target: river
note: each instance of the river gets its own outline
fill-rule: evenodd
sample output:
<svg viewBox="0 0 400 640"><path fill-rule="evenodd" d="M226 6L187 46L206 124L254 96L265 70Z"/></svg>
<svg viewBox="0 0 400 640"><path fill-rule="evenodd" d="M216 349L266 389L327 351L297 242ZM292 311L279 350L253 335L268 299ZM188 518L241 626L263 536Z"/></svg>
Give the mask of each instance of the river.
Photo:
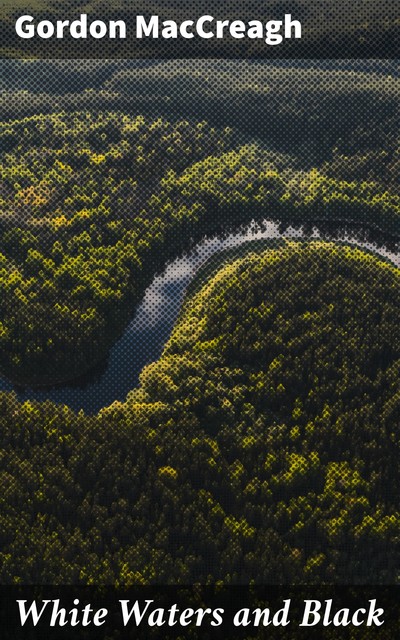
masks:
<svg viewBox="0 0 400 640"><path fill-rule="evenodd" d="M20 401L35 399L39 401L51 400L56 403L69 405L74 410L82 409L88 414L92 414L116 400L124 400L129 391L138 385L139 376L144 366L159 358L175 324L184 296L186 288L201 265L213 255L225 249L231 248L253 240L279 238L301 238L304 234L298 230L290 229L281 234L276 223L266 221L262 223L252 223L244 229L228 234L224 237L206 238L187 254L179 257L165 266L164 271L153 279L126 330L111 350L107 361L90 374L80 380L58 387L40 389L20 388L6 379L0 379L0 391L14 391ZM341 240L376 252L400 267L400 254L358 239L351 235L345 233ZM318 238L319 234L316 230L312 237Z"/></svg>

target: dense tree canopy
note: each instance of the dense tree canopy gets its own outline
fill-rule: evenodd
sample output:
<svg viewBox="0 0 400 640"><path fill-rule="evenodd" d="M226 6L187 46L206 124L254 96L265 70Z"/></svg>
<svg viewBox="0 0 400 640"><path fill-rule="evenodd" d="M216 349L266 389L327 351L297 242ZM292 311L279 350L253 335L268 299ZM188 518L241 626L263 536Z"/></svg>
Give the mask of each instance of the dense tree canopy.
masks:
<svg viewBox="0 0 400 640"><path fill-rule="evenodd" d="M18 382L37 384L74 379L107 356L156 272L205 236L222 235L253 220L275 220L285 227L319 228L325 242L257 242L221 254L207 263L189 286L180 316L160 359L143 370L139 387L92 418L53 403L19 402L13 393L0 393L0 583L159 584L339 583L398 583L400 520L398 493L399 480L400 271L372 253L327 241L334 230L361 229L368 239L395 244L400 236L398 107L399 81L390 62L344 61L333 66L332 61L261 63L208 61L200 71L196 61L185 64L106 61L35 61L2 61L0 87L0 372ZM380 73L386 63L393 76Z"/></svg>
<svg viewBox="0 0 400 640"><path fill-rule="evenodd" d="M180 171L192 161L222 151L228 143L230 132L218 132L203 123L192 125L185 121L172 125L160 119L152 121L115 114L91 115L82 113L75 115L64 114L28 119L0 126L0 135L3 152L0 179L2 216L0 226L2 252L0 282L2 292L1 309L2 368L16 378L52 380L77 375L105 354L123 326L146 282L153 274L163 256L157 257L164 239L163 229L169 221L159 225L151 210L143 210L144 205L166 170ZM151 248L151 255L144 271L141 266Z"/></svg>
<svg viewBox="0 0 400 640"><path fill-rule="evenodd" d="M29 402L18 404L10 393L1 396L2 465L0 582L90 583L201 583L298 582L394 583L398 581L400 515L397 496L399 480L398 383L400 360L399 298L400 273L394 266L360 250L331 243L311 242L249 247L240 258L227 260L189 294L180 318L161 359L143 371L140 388L132 392L125 403L115 403L92 419L63 407Z"/></svg>
<svg viewBox="0 0 400 640"><path fill-rule="evenodd" d="M270 147L299 156L305 168L328 161L327 170L346 180L359 179L376 180L398 190L399 108L399 89L398 66L395 60L312 60L249 61L241 60L186 60L183 66L180 61L96 60L5 60L0 62L0 117L5 120L62 110L72 112L77 110L104 111L119 109L129 113L142 113L152 117L163 116L173 120L184 117L208 121L219 127L232 126L249 138L258 138ZM335 159L332 167L329 163L333 155Z"/></svg>
<svg viewBox="0 0 400 640"><path fill-rule="evenodd" d="M344 224L348 221L392 235L399 232L400 196L389 192L374 182L337 180L315 169L303 171L287 156L269 151L255 143L240 146L229 128L217 130L203 122L180 121L172 124L160 118L153 121L116 113L93 115L82 113L32 117L1 124L0 204L2 212L0 223L0 312L1 370L17 381L36 383L70 379L83 373L104 357L121 332L149 281L164 262L206 234L222 232L255 219L275 218L285 224Z"/></svg>

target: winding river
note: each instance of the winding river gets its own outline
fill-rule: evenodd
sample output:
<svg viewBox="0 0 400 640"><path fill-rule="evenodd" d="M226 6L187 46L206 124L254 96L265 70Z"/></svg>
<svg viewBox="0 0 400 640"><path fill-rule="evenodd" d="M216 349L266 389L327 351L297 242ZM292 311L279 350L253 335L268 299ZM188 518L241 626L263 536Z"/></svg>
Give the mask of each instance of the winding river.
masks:
<svg viewBox="0 0 400 640"><path fill-rule="evenodd" d="M266 221L260 224L253 223L244 229L229 234L224 237L207 238L197 244L193 250L169 263L161 274L156 276L145 292L132 320L121 337L112 348L107 361L95 371L81 379L59 387L40 389L21 388L5 379L0 379L0 391L14 391L20 401L35 399L39 401L51 400L56 403L65 404L76 410L82 409L88 414L92 414L116 400L124 400L128 392L137 386L140 373L144 366L159 358L175 324L184 296L186 288L201 265L213 255L223 250L241 245L246 242L259 239L286 238L300 238L304 235L300 230L289 229L284 234L280 233L276 223ZM375 252L400 266L400 254L361 240L349 234L343 234L341 240ZM312 237L319 238L319 234L316 230Z"/></svg>

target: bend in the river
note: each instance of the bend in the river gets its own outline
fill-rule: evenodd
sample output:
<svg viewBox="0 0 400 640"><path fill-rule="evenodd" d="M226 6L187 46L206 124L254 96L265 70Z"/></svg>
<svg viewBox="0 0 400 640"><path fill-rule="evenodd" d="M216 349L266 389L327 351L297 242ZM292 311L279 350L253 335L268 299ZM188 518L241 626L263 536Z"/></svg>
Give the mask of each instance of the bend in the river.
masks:
<svg viewBox="0 0 400 640"><path fill-rule="evenodd" d="M21 388L4 378L0 380L0 391L14 391L20 401L31 400L43 401L48 400L56 403L68 405L75 410L83 409L87 413L92 414L116 400L124 400L130 390L137 386L140 373L145 366L159 358L175 324L187 287L200 267L213 255L227 249L232 249L250 241L256 240L280 238L318 238L322 235L316 230L306 236L303 231L290 228L283 233L279 232L279 223L265 221L261 223L252 222L243 229L220 236L216 236L203 239L189 252L168 263L161 274L155 276L152 282L147 288L132 320L121 337L111 349L108 359L94 371L77 381L57 387L39 389ZM359 237L356 233L342 232L338 239L375 252L400 266L400 254L394 246L390 249L383 245L379 246Z"/></svg>

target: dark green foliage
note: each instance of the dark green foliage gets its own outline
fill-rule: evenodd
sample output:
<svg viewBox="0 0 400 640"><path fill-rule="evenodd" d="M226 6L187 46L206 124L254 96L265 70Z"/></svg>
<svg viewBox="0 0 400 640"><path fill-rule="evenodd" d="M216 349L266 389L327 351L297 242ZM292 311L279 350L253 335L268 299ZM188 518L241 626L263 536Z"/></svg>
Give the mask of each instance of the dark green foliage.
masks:
<svg viewBox="0 0 400 640"><path fill-rule="evenodd" d="M91 418L48 403L18 403L12 394L0 395L1 452L0 583L110 583L119 585L153 583L399 583L398 443L400 350L398 270L370 254L331 243L268 244L243 249L241 256L224 255L217 266L208 264L189 290L182 313L161 359L142 372L140 389ZM373 240L399 238L398 151L398 80L374 73L333 69L280 66L210 62L200 75L192 66L99 63L4 62L0 113L14 120L0 124L0 370L17 380L38 383L75 377L103 358L123 329L149 282L165 262L203 237L265 218L307 229L362 228ZM146 118L125 113L148 113Z"/></svg>
<svg viewBox="0 0 400 640"><path fill-rule="evenodd" d="M254 143L230 149L234 142L230 128L219 131L203 123L153 121L112 113L97 114L62 114L36 117L1 124L0 141L4 141L0 174L0 238L2 250L0 257L0 369L16 381L33 383L52 382L75 378L102 360L123 329L146 285L168 258L190 247L195 240L257 219L274 218L286 225L343 225L350 221L367 229L379 229L388 236L399 233L400 199L372 182L349 182L326 177L316 169L305 172L294 168L287 157L268 151Z"/></svg>
<svg viewBox="0 0 400 640"><path fill-rule="evenodd" d="M103 357L122 329L145 285L169 254L180 249L174 245L165 247L165 230L172 225L170 220L160 221L146 203L150 195L159 189L159 180L168 170L180 171L195 159L222 152L228 144L230 131L218 132L203 123L192 125L184 121L172 125L160 119L152 121L115 114L92 115L82 114L42 116L0 125L0 140L5 141L0 172L0 231L2 251L0 269L1 368L14 378L32 381L50 381L75 377Z"/></svg>
<svg viewBox="0 0 400 640"><path fill-rule="evenodd" d="M0 582L163 583L311 582L388 583L398 582L400 515L398 509L399 460L398 433L398 382L400 363L399 270L373 256L350 247L313 242L254 251L227 263L190 297L161 359L143 371L141 385L124 404L116 403L92 419L49 404L17 403L11 394L1 396L2 480Z"/></svg>
<svg viewBox="0 0 400 640"><path fill-rule="evenodd" d="M334 161L334 177L360 180L359 169L364 166L363 179L373 179L398 189L398 172L396 168L398 149L399 80L397 61L381 60L312 60L271 61L186 60L184 65L174 60L159 62L132 60L119 61L7 60L1 62L0 85L4 89L0 96L0 116L5 119L62 111L86 110L100 112L118 109L131 113L143 113L151 117L163 116L175 120L183 117L209 121L219 127L232 126L247 137L260 139L270 147L297 155L305 168L336 158L343 158L343 162Z"/></svg>

